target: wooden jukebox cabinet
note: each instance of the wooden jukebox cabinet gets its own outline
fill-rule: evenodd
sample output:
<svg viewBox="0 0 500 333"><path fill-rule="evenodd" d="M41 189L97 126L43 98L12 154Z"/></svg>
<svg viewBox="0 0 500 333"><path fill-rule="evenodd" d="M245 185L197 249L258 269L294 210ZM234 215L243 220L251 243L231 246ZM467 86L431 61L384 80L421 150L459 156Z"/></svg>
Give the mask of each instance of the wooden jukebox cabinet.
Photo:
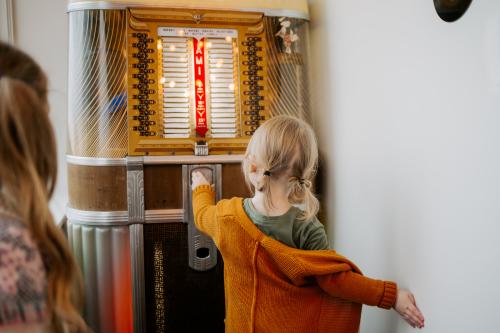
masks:
<svg viewBox="0 0 500 333"><path fill-rule="evenodd" d="M306 0L177 1L173 0L112 0L106 1L69 1L69 94L68 98L69 150L67 158L69 178L68 237L83 273L85 284L85 318L94 332L224 332L223 262L214 244L193 226L191 207L190 175L193 170L201 170L214 182L218 199L248 195L241 172L241 164L247 143L258 126L274 115L287 114L309 119L308 64L308 12Z"/></svg>

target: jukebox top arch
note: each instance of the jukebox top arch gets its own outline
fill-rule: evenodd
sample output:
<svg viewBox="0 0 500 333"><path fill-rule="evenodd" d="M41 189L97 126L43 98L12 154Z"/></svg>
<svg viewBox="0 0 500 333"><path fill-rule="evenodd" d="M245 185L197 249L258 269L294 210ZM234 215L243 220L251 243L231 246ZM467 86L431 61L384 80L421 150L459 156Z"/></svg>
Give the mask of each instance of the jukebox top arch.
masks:
<svg viewBox="0 0 500 333"><path fill-rule="evenodd" d="M226 0L186 0L181 3L177 0L108 0L104 1L88 0L68 0L68 12L83 10L102 9L121 9L137 7L177 8L190 9L204 9L221 10L238 11L261 12L268 16L283 16L293 18L309 20L309 13L307 0L234 0L230 1Z"/></svg>

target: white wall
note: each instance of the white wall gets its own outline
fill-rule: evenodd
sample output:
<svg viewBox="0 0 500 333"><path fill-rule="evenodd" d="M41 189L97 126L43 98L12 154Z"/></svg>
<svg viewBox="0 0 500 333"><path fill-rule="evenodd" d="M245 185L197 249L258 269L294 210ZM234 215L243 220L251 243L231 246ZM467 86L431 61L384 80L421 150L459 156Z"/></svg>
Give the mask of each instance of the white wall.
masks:
<svg viewBox="0 0 500 333"><path fill-rule="evenodd" d="M67 173L65 160L67 127L67 75L68 27L65 0L52 0L48 1L30 0L13 0L15 44L29 54L39 63L48 75L49 79L49 100L51 108L51 118L56 134L58 153L58 163L59 171L56 191L51 202L51 208L56 221L60 221L64 214L67 201Z"/></svg>
<svg viewBox="0 0 500 333"><path fill-rule="evenodd" d="M12 0L0 0L0 40L7 42L11 42L14 40L14 36L13 21Z"/></svg>
<svg viewBox="0 0 500 333"><path fill-rule="evenodd" d="M498 313L500 262L500 2L496 0L475 0L464 17L452 24L442 22L435 13L432 1L412 0L359 1L345 0L310 0L312 15L312 53L314 58L315 122L328 166L328 196L329 234L336 249L352 259L370 276L395 280L414 291L426 319L425 332L444 333L499 332ZM365 333L411 332L410 328L392 312L365 307L361 331Z"/></svg>

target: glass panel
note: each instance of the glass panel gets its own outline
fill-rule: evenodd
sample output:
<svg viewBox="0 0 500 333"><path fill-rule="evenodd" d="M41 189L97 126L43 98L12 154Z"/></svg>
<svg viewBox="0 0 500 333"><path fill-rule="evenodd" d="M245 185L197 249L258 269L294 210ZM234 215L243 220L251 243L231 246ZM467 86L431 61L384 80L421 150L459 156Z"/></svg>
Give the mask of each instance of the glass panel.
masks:
<svg viewBox="0 0 500 333"><path fill-rule="evenodd" d="M70 12L69 63L68 118L69 128L69 153L76 156L118 158L126 156L127 150L127 116L126 107L127 103L126 80L127 61L126 56L126 12L122 10L92 10Z"/></svg>
<svg viewBox="0 0 500 333"><path fill-rule="evenodd" d="M272 17L265 17L265 29L268 42L267 58L268 64L268 78L270 109L271 116L283 115L291 115L310 121L310 112L308 66L308 46L309 40L308 31L308 22L304 20L300 19Z"/></svg>

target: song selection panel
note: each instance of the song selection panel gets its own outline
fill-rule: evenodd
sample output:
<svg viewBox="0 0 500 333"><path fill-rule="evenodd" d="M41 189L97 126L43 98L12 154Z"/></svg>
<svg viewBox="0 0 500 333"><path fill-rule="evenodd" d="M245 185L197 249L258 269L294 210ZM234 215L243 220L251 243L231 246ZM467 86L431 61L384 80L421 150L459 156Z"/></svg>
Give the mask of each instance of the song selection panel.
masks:
<svg viewBox="0 0 500 333"><path fill-rule="evenodd" d="M194 129L198 137L203 137L207 134L213 138L234 138L240 135L238 124L238 98L235 90L238 86L237 63L237 34L235 30L221 29L184 29L163 27L158 29L161 37L162 77L159 82L162 86L163 134L163 138L190 138Z"/></svg>

